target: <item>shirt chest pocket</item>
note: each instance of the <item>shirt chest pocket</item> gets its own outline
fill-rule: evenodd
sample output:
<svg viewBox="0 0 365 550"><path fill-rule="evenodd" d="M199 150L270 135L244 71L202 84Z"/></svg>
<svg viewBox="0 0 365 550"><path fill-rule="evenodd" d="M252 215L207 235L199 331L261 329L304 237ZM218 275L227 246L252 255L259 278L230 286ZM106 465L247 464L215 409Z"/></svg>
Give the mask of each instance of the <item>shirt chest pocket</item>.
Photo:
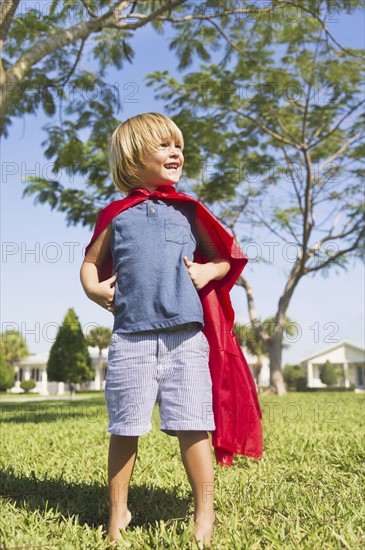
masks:
<svg viewBox="0 0 365 550"><path fill-rule="evenodd" d="M190 238L190 225L182 223L176 223L165 220L165 240L169 242L173 242L179 244L184 244L189 242Z"/></svg>

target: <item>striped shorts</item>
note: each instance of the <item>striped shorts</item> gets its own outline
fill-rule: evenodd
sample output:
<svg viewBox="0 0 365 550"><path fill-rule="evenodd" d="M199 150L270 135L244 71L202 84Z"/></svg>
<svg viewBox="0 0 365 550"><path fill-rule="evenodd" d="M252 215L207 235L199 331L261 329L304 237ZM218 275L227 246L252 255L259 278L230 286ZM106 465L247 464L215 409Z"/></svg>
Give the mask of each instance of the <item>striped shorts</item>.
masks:
<svg viewBox="0 0 365 550"><path fill-rule="evenodd" d="M216 430L212 408L212 384L208 362L209 356L209 344L199 325L191 323L170 329L132 333L113 333L109 350L106 378L105 395L109 419L108 431L114 435L139 436L148 433L152 427L151 418L154 405L159 402L160 420L160 429L169 435L176 436L175 430L200 430L209 431Z"/></svg>

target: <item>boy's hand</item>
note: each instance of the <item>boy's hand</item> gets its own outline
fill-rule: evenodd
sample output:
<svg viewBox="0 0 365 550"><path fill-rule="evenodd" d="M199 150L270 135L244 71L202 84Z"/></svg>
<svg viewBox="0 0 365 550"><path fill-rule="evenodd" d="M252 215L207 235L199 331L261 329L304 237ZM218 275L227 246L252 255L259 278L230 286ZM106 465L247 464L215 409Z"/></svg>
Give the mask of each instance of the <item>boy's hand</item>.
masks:
<svg viewBox="0 0 365 550"><path fill-rule="evenodd" d="M188 269L188 272L196 290L200 290L201 289L212 280L216 278L217 274L217 269L215 264L211 262L204 264L202 264L190 261L187 256L183 256L183 260L185 264Z"/></svg>
<svg viewBox="0 0 365 550"><path fill-rule="evenodd" d="M87 289L87 293L88 297L102 307L114 314L114 306L115 284L117 277L117 273L108 279L92 286Z"/></svg>

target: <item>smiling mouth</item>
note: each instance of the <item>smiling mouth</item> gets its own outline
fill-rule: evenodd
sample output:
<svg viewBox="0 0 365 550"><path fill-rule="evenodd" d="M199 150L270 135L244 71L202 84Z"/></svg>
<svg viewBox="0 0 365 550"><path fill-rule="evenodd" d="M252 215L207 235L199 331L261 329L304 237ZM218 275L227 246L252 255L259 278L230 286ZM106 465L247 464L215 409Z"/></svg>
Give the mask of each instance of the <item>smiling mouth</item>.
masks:
<svg viewBox="0 0 365 550"><path fill-rule="evenodd" d="M170 163L165 165L164 164L164 168L170 171L172 171L176 172L178 169L180 165L177 163Z"/></svg>

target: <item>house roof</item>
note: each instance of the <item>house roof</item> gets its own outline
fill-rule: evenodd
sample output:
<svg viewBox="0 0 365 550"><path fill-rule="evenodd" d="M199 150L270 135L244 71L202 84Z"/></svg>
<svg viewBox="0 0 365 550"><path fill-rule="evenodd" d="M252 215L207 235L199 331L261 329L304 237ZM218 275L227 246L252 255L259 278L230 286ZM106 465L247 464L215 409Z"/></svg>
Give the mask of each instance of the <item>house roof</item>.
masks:
<svg viewBox="0 0 365 550"><path fill-rule="evenodd" d="M325 348L323 348L316 352L301 359L298 363L303 363L312 359L330 352L337 349L341 347L350 348L359 352L365 354L365 348L361 344L353 342L349 340L343 340L333 345Z"/></svg>
<svg viewBox="0 0 365 550"><path fill-rule="evenodd" d="M44 352L38 354L30 355L23 360L19 362L19 366L44 365L48 362L49 354L49 352Z"/></svg>
<svg viewBox="0 0 365 550"><path fill-rule="evenodd" d="M49 357L49 352L45 352L37 354L30 355L23 360L19 362L19 366L43 366L47 364ZM99 357L99 349L96 347L88 347L88 349L90 356L93 360L97 360ZM106 360L108 355L108 348L103 350L102 351L102 356L103 360Z"/></svg>

